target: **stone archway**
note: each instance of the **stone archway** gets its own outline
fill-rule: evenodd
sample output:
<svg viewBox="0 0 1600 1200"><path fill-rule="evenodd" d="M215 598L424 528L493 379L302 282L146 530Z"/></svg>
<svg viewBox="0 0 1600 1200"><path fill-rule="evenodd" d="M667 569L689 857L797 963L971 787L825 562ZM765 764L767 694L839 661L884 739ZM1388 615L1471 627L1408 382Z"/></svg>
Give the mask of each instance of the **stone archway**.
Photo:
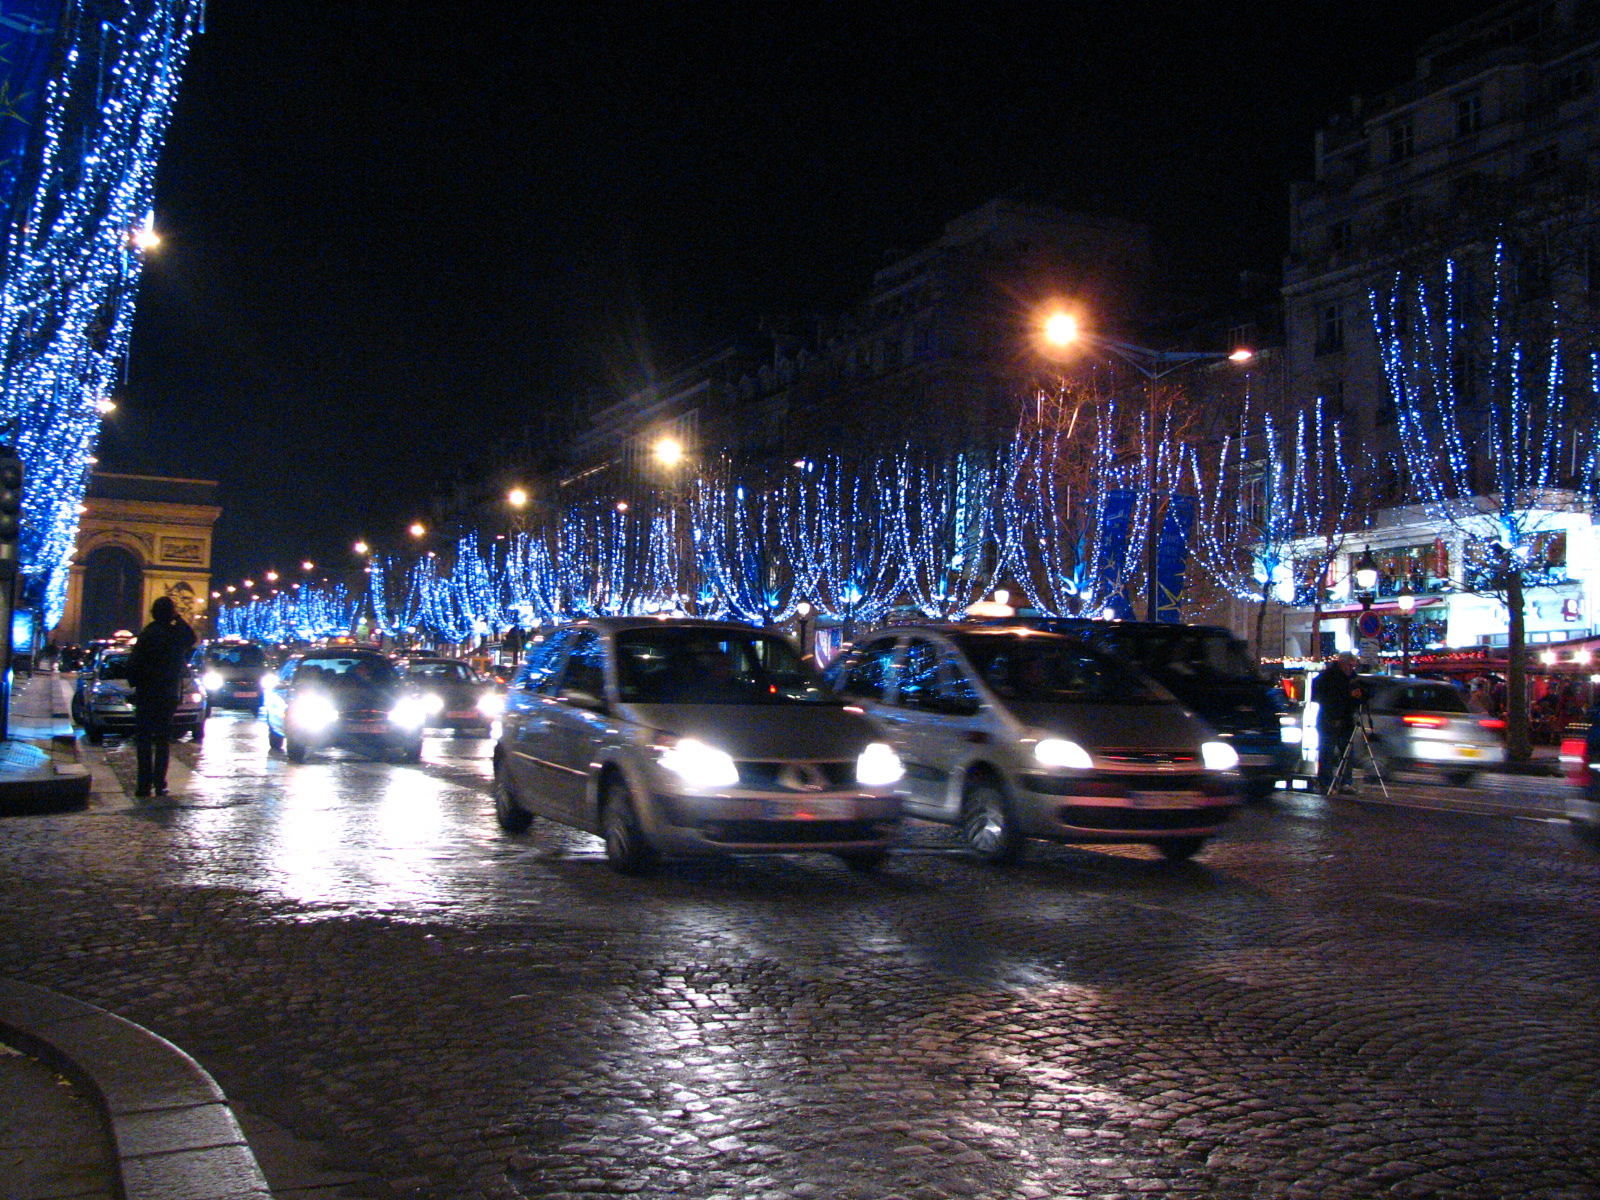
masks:
<svg viewBox="0 0 1600 1200"><path fill-rule="evenodd" d="M139 556L122 546L106 545L92 551L85 560L83 578L83 602L80 636L84 641L107 637L119 630L138 631L144 623L143 604L143 565Z"/></svg>

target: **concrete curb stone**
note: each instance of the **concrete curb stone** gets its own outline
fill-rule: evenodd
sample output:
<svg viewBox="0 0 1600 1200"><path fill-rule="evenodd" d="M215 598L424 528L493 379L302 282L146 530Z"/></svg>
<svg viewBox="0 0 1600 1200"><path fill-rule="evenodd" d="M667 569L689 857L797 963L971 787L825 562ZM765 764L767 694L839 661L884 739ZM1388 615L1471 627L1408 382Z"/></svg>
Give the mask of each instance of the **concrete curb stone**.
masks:
<svg viewBox="0 0 1600 1200"><path fill-rule="evenodd" d="M0 1031L11 1041L72 1077L96 1100L111 1132L124 1200L271 1200L271 1191L222 1091L204 1069L182 1050L147 1029L98 1008L30 984L0 978Z"/></svg>

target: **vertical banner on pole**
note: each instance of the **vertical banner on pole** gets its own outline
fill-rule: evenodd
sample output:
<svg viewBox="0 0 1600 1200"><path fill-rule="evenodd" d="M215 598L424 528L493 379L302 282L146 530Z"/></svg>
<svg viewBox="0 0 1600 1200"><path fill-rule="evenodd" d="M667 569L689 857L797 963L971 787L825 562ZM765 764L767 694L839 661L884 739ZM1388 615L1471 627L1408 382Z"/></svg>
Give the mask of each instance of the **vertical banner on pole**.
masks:
<svg viewBox="0 0 1600 1200"><path fill-rule="evenodd" d="M1132 620L1135 615L1127 593L1127 559L1137 493L1129 489L1116 489L1108 492L1104 503L1099 546L1099 592L1102 599L1102 608L1110 610L1116 620Z"/></svg>
<svg viewBox="0 0 1600 1200"><path fill-rule="evenodd" d="M1196 498L1176 495L1169 499L1157 546L1155 619L1160 622L1180 623L1180 601L1185 585L1189 548L1196 511Z"/></svg>

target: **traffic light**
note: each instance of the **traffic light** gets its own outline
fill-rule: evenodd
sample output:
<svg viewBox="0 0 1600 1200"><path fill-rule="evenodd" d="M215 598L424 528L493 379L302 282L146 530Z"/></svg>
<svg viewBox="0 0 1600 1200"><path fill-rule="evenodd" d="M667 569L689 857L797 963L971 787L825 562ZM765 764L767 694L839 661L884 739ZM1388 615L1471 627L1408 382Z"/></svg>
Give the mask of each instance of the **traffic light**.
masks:
<svg viewBox="0 0 1600 1200"><path fill-rule="evenodd" d="M10 446L0 446L0 579L14 578L17 572L18 544L21 527L21 513L23 494L23 463Z"/></svg>

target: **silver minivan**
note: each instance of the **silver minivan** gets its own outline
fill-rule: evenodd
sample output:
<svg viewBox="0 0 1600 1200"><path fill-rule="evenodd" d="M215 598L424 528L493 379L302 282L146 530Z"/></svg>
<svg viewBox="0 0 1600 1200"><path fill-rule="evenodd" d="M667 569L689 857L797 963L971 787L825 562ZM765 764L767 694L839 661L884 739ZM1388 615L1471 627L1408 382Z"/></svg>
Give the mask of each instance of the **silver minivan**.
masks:
<svg viewBox="0 0 1600 1200"><path fill-rule="evenodd" d="M987 862L1014 859L1028 837L1075 843L1148 842L1173 861L1192 857L1238 807L1241 784L1236 751L1172 696L1129 666L1071 637L1020 627L954 626L899 627L863 640L829 675L839 694L860 704L884 725L906 768L907 814L959 826L969 850Z"/></svg>
<svg viewBox="0 0 1600 1200"><path fill-rule="evenodd" d="M858 869L880 864L899 828L903 771L898 756L863 711L832 696L788 641L777 634L734 623L644 617L588 620L554 633L533 652L510 686L494 758L496 817L504 830L525 831L535 814L603 836L610 865L625 873L640 873L660 855L831 852Z"/></svg>

